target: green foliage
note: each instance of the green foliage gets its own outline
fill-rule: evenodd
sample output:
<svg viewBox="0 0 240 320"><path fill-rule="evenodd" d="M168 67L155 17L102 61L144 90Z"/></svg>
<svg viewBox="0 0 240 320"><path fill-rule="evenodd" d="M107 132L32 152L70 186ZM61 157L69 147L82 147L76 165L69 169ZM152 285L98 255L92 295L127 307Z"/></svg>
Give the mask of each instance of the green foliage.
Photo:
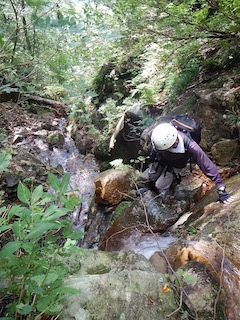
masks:
<svg viewBox="0 0 240 320"><path fill-rule="evenodd" d="M7 169L7 168L10 163L11 159L12 159L11 150L7 150L9 151L3 151L0 155L0 173L8 170Z"/></svg>
<svg viewBox="0 0 240 320"><path fill-rule="evenodd" d="M9 208L1 208L0 229L2 237L3 246L0 252L0 277L3 281L1 287L2 295L6 302L5 315L10 319L22 319L22 316L27 316L27 319L40 319L42 314L56 315L62 310L63 306L62 302L66 294L74 294L79 292L72 288L66 287L62 284L67 271L65 265L58 260L58 256L71 254L72 250L81 250L75 246L75 240L82 236L82 232L73 232L72 227L67 215L81 200L68 190L69 176L67 173L62 179L58 179L54 174L49 174L48 178L50 185L57 195L53 195L43 191L43 185L38 186L31 192L24 184L20 182L17 190L17 195L22 204L16 204ZM6 232L8 235L6 239Z"/></svg>
<svg viewBox="0 0 240 320"><path fill-rule="evenodd" d="M188 84L198 76L199 71L206 67L209 71L229 66L240 60L239 51L239 37L240 9L239 0L230 1L188 0L184 1L128 0L61 1L58 5L53 0L15 1L0 1L0 47L0 93L19 92L23 95L34 93L62 100L67 100L71 117L85 124L100 141L106 140L125 108L138 100L145 106L156 104L160 101L172 103L180 93L181 94ZM104 93L104 105L99 105L102 118L103 131L92 123L94 116L92 101L102 95L103 83L97 83L102 80L101 71L103 66L113 64L118 76L130 74L129 78L121 83L127 88L125 93L116 85L117 81L110 84L114 85L106 97ZM131 63L127 64L125 71L118 68L126 61ZM214 55L207 53L212 51Z"/></svg>
<svg viewBox="0 0 240 320"><path fill-rule="evenodd" d="M235 126L238 122L239 124L240 114L240 107L239 105L235 105L233 108L226 110L226 112L223 117L224 117L229 124Z"/></svg>
<svg viewBox="0 0 240 320"><path fill-rule="evenodd" d="M121 169L123 170L128 168L132 168L132 167L128 165L123 163L123 159L116 159L112 160L109 164L114 168L117 169Z"/></svg>
<svg viewBox="0 0 240 320"><path fill-rule="evenodd" d="M116 208L114 211L113 216L112 216L110 224L112 225L117 218L128 208L129 208L132 202L130 201L122 201Z"/></svg>
<svg viewBox="0 0 240 320"><path fill-rule="evenodd" d="M138 169L141 173L143 171L144 165L146 162L148 157L143 156L139 156L135 159L130 160L130 163L132 163L134 167Z"/></svg>

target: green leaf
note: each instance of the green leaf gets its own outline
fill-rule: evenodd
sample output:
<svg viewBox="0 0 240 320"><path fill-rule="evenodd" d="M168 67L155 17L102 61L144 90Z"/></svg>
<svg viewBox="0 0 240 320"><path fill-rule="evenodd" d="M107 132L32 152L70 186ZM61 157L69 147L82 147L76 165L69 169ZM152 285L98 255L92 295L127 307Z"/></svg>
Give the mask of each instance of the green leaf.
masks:
<svg viewBox="0 0 240 320"><path fill-rule="evenodd" d="M12 158L11 153L10 155L9 151L3 151L0 155L0 172L2 172L6 171L7 168Z"/></svg>
<svg viewBox="0 0 240 320"><path fill-rule="evenodd" d="M61 182L61 189L62 193L66 192L68 187L70 178L70 174L68 173L66 173L63 178Z"/></svg>
<svg viewBox="0 0 240 320"><path fill-rule="evenodd" d="M53 213L46 218L44 219L49 220L55 220L61 217L66 215L70 210L65 208L57 208L54 213Z"/></svg>
<svg viewBox="0 0 240 320"><path fill-rule="evenodd" d="M80 290L70 287L66 287L62 286L62 287L57 288L54 290L55 294L79 294L80 292Z"/></svg>
<svg viewBox="0 0 240 320"><path fill-rule="evenodd" d="M1 225L0 228L0 232L2 232L8 230L12 228L12 225Z"/></svg>
<svg viewBox="0 0 240 320"><path fill-rule="evenodd" d="M24 184L20 182L18 185L17 191L17 195L20 201L24 202L22 203L28 204L30 203L31 195L30 191L29 190Z"/></svg>
<svg viewBox="0 0 240 320"><path fill-rule="evenodd" d="M47 222L40 222L35 225L26 237L26 239L35 239L40 237L46 232L52 229L56 229L60 228L60 224L59 223Z"/></svg>
<svg viewBox="0 0 240 320"><path fill-rule="evenodd" d="M57 177L57 176L52 173L49 173L48 175L48 179L51 186L54 190L60 190L61 182Z"/></svg>
<svg viewBox="0 0 240 320"><path fill-rule="evenodd" d="M184 273L183 269L179 268L177 272L179 277L182 277Z"/></svg>
<svg viewBox="0 0 240 320"><path fill-rule="evenodd" d="M33 190L33 192L31 198L31 204L35 204L42 196L43 194L43 186L41 185L37 187Z"/></svg>
<svg viewBox="0 0 240 320"><path fill-rule="evenodd" d="M47 218L57 211L58 207L57 205L53 204L54 205L50 205L43 213L43 217L46 219Z"/></svg>
<svg viewBox="0 0 240 320"><path fill-rule="evenodd" d="M54 282L58 279L58 274L56 273L49 273L47 276L45 281L44 284L48 285Z"/></svg>
<svg viewBox="0 0 240 320"><path fill-rule="evenodd" d="M22 236L23 230L23 226L26 225L21 223L23 222L19 221L15 221L13 224L12 228L13 232L14 233L16 237L21 238Z"/></svg>
<svg viewBox="0 0 240 320"><path fill-rule="evenodd" d="M22 315L26 315L30 313L30 311L31 313L33 309L31 305L20 303L16 305L16 309L18 313Z"/></svg>
<svg viewBox="0 0 240 320"><path fill-rule="evenodd" d="M43 274L42 274L35 276L31 277L31 280L36 282L38 285L38 286L42 286L43 281L45 277L45 275Z"/></svg>
<svg viewBox="0 0 240 320"><path fill-rule="evenodd" d="M0 208L0 214L1 214L6 211L7 207L5 206L4 206Z"/></svg>
<svg viewBox="0 0 240 320"><path fill-rule="evenodd" d="M8 212L8 219L11 220L11 218L15 215L19 217L21 217L21 216L23 212L26 208L23 207L19 205L13 205Z"/></svg>
<svg viewBox="0 0 240 320"><path fill-rule="evenodd" d="M20 247L20 242L15 242L15 241L13 242L9 242L5 245L3 247L0 252L0 260L10 256L17 251Z"/></svg>
<svg viewBox="0 0 240 320"><path fill-rule="evenodd" d="M74 196L70 196L66 204L65 203L66 208L70 209L71 210L72 210L80 203L84 202L84 200L78 197Z"/></svg>
<svg viewBox="0 0 240 320"><path fill-rule="evenodd" d="M29 254L31 254L35 252L39 249L39 247L38 243L29 242L25 242L22 246L22 250L23 249Z"/></svg>
<svg viewBox="0 0 240 320"><path fill-rule="evenodd" d="M190 274L186 274L185 276L184 274L184 282L189 285L194 286L197 282L197 277L193 276L195 275Z"/></svg>
<svg viewBox="0 0 240 320"><path fill-rule="evenodd" d="M78 240L82 238L84 234L84 232L82 231L73 231L73 232L71 231L68 235L67 233L67 237L71 239L72 240Z"/></svg>

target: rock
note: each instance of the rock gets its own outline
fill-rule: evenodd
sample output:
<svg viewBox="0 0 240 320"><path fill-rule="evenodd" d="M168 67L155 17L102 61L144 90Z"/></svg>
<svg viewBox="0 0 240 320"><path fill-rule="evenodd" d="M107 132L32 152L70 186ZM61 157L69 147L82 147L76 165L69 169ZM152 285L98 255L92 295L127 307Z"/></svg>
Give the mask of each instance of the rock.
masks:
<svg viewBox="0 0 240 320"><path fill-rule="evenodd" d="M240 246L239 227L240 221L239 217L240 207L240 198L239 181L240 175L238 174L226 181L227 191L236 198L232 203L225 205L215 202L207 204L203 201L194 209L190 220L185 225L185 230L188 230L188 240L173 245L168 248L166 255L173 269L176 270L182 266L187 264L193 260L198 262L205 266L217 281L221 281L221 299L226 315L226 319L233 320L238 319L240 313L239 292L240 274L239 270L240 266ZM191 235L189 230L195 230Z"/></svg>
<svg viewBox="0 0 240 320"><path fill-rule="evenodd" d="M54 147L53 146L60 148L64 148L63 147L65 140L63 134L60 132L57 131L50 133L47 138L47 140L49 144L50 147Z"/></svg>
<svg viewBox="0 0 240 320"><path fill-rule="evenodd" d="M217 293L214 287L216 283L210 275L206 271L205 267L199 263L195 261L191 261L183 268L183 272L177 273L181 280L184 292L183 297L183 301L189 309L193 311L197 317L198 320L213 320L214 311L214 304L217 297ZM222 309L218 301L218 319L223 319ZM220 315L220 309L222 314Z"/></svg>
<svg viewBox="0 0 240 320"><path fill-rule="evenodd" d="M115 205L119 203L123 198L126 193L130 190L131 184L132 170L130 169L116 170L118 169L110 169L100 173L95 179L96 193L96 203L107 203Z"/></svg>
<svg viewBox="0 0 240 320"><path fill-rule="evenodd" d="M135 234L137 230L143 232L164 232L177 221L180 216L189 209L191 204L198 202L211 187L208 186L209 179L202 175L199 170L194 169L193 173L186 169L181 184L176 186L174 190L172 190L168 200L162 198L154 192L149 190L131 202L129 204L113 222L109 227L105 234L101 237L99 246L101 250L113 251L114 250L121 250L122 247L127 239Z"/></svg>
<svg viewBox="0 0 240 320"><path fill-rule="evenodd" d="M69 269L72 275L67 279L65 284L80 290L79 294L70 295L65 299L63 312L60 317L61 320L104 320L108 319L115 320L120 319L133 320L137 319L141 320L152 319L165 320L168 314L172 313L177 309L178 305L175 299L174 291L171 289L167 292L162 291L166 282L166 278L155 270L144 256L129 252L114 252L110 253L92 250L87 251L75 254L68 258L63 258ZM171 317L172 320L179 319L179 314L177 313Z"/></svg>
<svg viewBox="0 0 240 320"><path fill-rule="evenodd" d="M212 146L211 151L213 158L219 165L224 166L228 164L235 156L239 155L239 142L236 138L235 140L226 139L216 143Z"/></svg>

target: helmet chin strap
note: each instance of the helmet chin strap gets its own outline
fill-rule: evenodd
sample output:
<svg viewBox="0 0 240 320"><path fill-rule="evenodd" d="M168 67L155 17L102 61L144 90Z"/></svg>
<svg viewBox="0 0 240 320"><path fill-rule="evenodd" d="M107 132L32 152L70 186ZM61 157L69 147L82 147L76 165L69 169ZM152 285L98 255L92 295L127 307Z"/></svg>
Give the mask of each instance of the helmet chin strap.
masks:
<svg viewBox="0 0 240 320"><path fill-rule="evenodd" d="M169 149L172 148L177 148L179 142L179 138L177 137L176 141L174 143Z"/></svg>

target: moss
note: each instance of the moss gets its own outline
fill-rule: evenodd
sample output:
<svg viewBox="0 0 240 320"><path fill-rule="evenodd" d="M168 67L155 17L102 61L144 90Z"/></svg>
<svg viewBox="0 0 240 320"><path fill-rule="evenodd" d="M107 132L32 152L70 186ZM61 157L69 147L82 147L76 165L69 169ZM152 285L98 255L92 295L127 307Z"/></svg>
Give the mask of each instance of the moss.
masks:
<svg viewBox="0 0 240 320"><path fill-rule="evenodd" d="M97 274L103 274L107 273L112 269L106 266L107 265L99 264L101 265L92 266L94 267L87 268L87 273L92 275Z"/></svg>

